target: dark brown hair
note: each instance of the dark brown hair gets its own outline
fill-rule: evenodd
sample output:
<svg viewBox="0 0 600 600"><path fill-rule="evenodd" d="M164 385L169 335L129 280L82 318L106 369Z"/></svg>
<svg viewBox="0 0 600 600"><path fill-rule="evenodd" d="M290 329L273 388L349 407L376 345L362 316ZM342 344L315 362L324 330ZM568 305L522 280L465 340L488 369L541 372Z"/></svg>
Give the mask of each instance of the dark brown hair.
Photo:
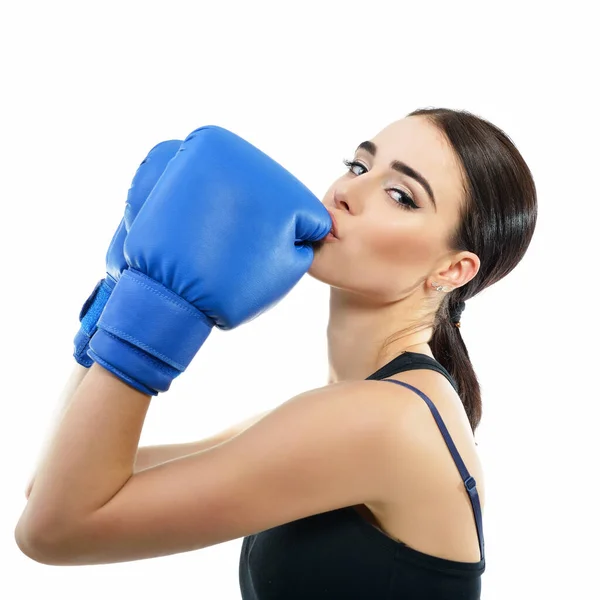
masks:
<svg viewBox="0 0 600 600"><path fill-rule="evenodd" d="M511 272L523 257L533 236L537 218L537 197L535 184L528 166L510 138L501 130L489 122L467 111L438 108L417 109L406 116L423 116L444 135L458 158L463 171L464 197L457 229L451 234L448 244L451 251L471 251L479 257L480 268L476 276L464 285L445 295L433 322L433 336L429 343L435 359L445 367L455 381L473 432L480 422L482 411L480 386L459 329L451 322L450 315L459 304L473 297Z"/></svg>

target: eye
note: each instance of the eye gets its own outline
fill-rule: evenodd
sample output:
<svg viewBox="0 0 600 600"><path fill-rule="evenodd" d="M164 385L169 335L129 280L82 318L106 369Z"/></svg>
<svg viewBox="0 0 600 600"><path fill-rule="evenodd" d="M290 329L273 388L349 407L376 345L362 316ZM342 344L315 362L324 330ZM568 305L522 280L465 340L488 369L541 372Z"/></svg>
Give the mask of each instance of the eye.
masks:
<svg viewBox="0 0 600 600"><path fill-rule="evenodd" d="M367 172L367 168L361 163L357 161L353 161L345 160L343 161L345 165L349 170L351 172L356 175L359 175L363 173L355 173L354 168L363 169L363 172Z"/></svg>
<svg viewBox="0 0 600 600"><path fill-rule="evenodd" d="M396 202L402 207L408 209L418 209L419 207L415 204L410 195L403 191L397 188L391 188L387 191L396 193L399 195L398 199L392 199Z"/></svg>
<svg viewBox="0 0 600 600"><path fill-rule="evenodd" d="M390 188L386 191L390 192L390 196L395 203L402 208L410 210L418 209L419 207L408 193L398 188ZM357 161L344 160L343 162L350 172L357 176L363 174L368 170L366 166ZM362 172L356 172L355 169L362 170ZM392 195L393 192L396 195Z"/></svg>

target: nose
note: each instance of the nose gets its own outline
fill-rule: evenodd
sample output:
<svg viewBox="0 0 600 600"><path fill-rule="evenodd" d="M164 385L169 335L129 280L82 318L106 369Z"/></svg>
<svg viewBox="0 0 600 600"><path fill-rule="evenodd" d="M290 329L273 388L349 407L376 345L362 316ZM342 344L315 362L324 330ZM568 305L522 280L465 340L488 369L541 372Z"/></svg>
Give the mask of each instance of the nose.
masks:
<svg viewBox="0 0 600 600"><path fill-rule="evenodd" d="M350 203L349 198L349 194L345 188L340 187L335 189L333 197L334 206L339 210L345 212L352 212Z"/></svg>
<svg viewBox="0 0 600 600"><path fill-rule="evenodd" d="M370 192L371 187L373 184L369 177L369 173L354 178L338 181L334 189L333 200L335 207L339 210L353 214L357 214L362 211L364 203Z"/></svg>

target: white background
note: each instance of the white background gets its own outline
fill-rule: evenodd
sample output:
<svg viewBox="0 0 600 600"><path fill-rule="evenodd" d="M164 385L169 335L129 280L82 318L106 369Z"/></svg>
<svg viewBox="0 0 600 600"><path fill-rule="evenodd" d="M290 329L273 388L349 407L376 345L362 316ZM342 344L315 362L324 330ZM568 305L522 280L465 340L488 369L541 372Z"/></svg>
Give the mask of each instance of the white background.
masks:
<svg viewBox="0 0 600 600"><path fill-rule="evenodd" d="M60 2L3 3L0 25L2 65L0 179L2 265L1 322L3 506L0 522L0 596L5 598L122 599L240 598L237 573L241 539L197 552L124 564L69 568L40 565L22 555L14 543L13 530L25 503L24 490L57 407L57 397L72 367L72 345L81 305L104 271L104 253L122 213L131 177L151 146L166 138L182 138L199 125L218 124L237 132L283 164L321 197L358 143L419 106L466 108L502 127L515 142L534 173L539 197L539 222L529 253L512 274L467 304L461 330L483 388L484 416L477 437L488 484L484 520L488 567L483 579L483 600L597 597L598 485L598 348L599 96L596 88L600 50L590 2L572 2L553 9L554 3L365 2ZM142 436L142 445L197 440L326 381L327 287L306 277L279 306L254 322L230 333L215 332L187 372L175 381L170 392L153 400Z"/></svg>

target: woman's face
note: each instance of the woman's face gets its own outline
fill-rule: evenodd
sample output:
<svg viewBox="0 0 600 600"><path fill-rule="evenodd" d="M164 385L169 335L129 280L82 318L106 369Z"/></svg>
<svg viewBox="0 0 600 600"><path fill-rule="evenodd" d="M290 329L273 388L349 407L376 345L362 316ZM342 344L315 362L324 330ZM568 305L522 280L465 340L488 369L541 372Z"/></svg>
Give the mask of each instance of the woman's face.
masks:
<svg viewBox="0 0 600 600"><path fill-rule="evenodd" d="M313 263L309 271L311 276L332 286L354 292L379 302L392 302L404 297L421 284L444 258L451 255L445 243L458 222L460 204L464 197L460 168L453 152L437 128L420 117L409 117L391 124L369 141L358 146L348 171L332 184L322 201L335 219L338 239L317 244Z"/></svg>

